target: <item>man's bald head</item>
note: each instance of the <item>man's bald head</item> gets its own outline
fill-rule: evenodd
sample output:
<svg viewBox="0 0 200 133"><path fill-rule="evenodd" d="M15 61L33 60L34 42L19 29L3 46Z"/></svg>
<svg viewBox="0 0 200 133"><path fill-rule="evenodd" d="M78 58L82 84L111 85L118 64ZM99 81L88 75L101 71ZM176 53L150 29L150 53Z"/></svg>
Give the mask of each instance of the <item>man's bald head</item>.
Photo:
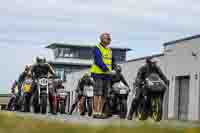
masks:
<svg viewBox="0 0 200 133"><path fill-rule="evenodd" d="M100 35L100 39L101 43L102 44L106 47L107 46L111 43L111 37L109 33L103 33Z"/></svg>

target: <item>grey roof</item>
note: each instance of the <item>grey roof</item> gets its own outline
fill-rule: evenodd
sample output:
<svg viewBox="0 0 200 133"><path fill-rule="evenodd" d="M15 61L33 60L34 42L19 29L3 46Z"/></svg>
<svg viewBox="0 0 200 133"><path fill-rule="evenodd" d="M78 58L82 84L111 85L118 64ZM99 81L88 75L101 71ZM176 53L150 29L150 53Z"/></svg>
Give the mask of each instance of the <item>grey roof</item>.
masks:
<svg viewBox="0 0 200 133"><path fill-rule="evenodd" d="M187 37L180 39L168 42L167 42L162 45L166 46L170 45L181 42L194 39L199 38L200 38L200 34L196 35L188 37Z"/></svg>
<svg viewBox="0 0 200 133"><path fill-rule="evenodd" d="M164 53L159 53L161 54L156 54L149 56L142 57L133 59L126 61L127 62L132 62L136 61L143 60L150 57L152 58L164 56Z"/></svg>
<svg viewBox="0 0 200 133"><path fill-rule="evenodd" d="M53 48L51 49L58 47L67 47L65 48L69 47L84 48L92 48L96 46L94 45L90 45L86 44L88 45L75 44L61 43L53 43L45 47L48 48ZM119 50L130 51L133 49L128 48L116 47L111 47L112 49Z"/></svg>
<svg viewBox="0 0 200 133"><path fill-rule="evenodd" d="M13 94L0 94L0 97L9 97Z"/></svg>
<svg viewBox="0 0 200 133"><path fill-rule="evenodd" d="M91 64L87 64L75 63L62 62L48 61L48 63L56 65L62 65L71 66L69 65L74 66L91 66Z"/></svg>

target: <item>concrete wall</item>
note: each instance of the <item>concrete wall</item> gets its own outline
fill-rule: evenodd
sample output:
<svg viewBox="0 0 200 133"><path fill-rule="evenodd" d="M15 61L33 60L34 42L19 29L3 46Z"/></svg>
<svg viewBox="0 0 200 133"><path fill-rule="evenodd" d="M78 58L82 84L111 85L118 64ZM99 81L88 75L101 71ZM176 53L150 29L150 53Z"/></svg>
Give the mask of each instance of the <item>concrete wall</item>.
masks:
<svg viewBox="0 0 200 133"><path fill-rule="evenodd" d="M196 57L192 56L192 52L198 52L200 49L200 39L195 39L191 40L185 41L170 45L165 47L165 65L166 71L171 83L170 85L170 89L169 96L170 97L169 102L169 117L177 117L177 110L176 106L178 106L177 103L177 90L175 80L176 76L182 76L189 75L190 77L189 99L189 110L188 119L191 120L197 120L200 118L199 113L199 93L200 86L199 88L200 78L199 80L200 76L199 74L200 70L200 57L198 53ZM198 78L196 80L195 76L196 77Z"/></svg>

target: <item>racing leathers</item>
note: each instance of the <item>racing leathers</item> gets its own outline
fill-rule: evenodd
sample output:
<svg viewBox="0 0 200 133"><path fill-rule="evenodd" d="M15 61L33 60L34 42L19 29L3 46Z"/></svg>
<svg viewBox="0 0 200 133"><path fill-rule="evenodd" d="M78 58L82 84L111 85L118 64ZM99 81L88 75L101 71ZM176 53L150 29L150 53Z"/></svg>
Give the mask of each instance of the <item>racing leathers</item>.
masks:
<svg viewBox="0 0 200 133"><path fill-rule="evenodd" d="M51 66L47 63L38 63L34 65L33 64L31 71L31 73L33 77L34 82L33 83L33 102L34 106L37 106L38 102L38 94L37 87L37 83L36 83L38 79L42 76L43 76L43 75L48 77L49 72L51 75L55 75L55 72ZM37 112L36 110L35 112Z"/></svg>
<svg viewBox="0 0 200 133"><path fill-rule="evenodd" d="M71 108L70 113L71 115L72 113L80 101L80 109L81 115L84 115L86 111L85 102L86 102L85 99L86 101L84 94L84 86L86 85L93 86L94 84L94 83L93 79L89 76L83 76L78 82L78 84L76 90L76 96L75 101Z"/></svg>
<svg viewBox="0 0 200 133"><path fill-rule="evenodd" d="M159 67L155 63L151 62L153 63L148 63L141 67L138 72L137 75L136 80L134 84L135 89L136 93L135 92L135 97L132 102L130 110L128 115L128 119L131 120L133 115L133 114L137 108L138 104L139 101L143 93L147 93L147 89L146 91L145 87L142 87L144 82L145 82L145 80L149 75L153 73L158 74L158 75L161 79L161 81L162 79L167 86L169 83L168 79L166 77ZM164 93L163 91L162 97L163 99Z"/></svg>

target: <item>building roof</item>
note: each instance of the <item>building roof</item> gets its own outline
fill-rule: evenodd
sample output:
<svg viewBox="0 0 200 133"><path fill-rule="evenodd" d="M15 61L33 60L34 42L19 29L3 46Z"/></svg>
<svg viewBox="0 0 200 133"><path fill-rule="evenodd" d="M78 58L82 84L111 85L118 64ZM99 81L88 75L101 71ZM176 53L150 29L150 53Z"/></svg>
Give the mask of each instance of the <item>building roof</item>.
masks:
<svg viewBox="0 0 200 133"><path fill-rule="evenodd" d="M53 49L59 47L63 47L67 48L71 47L78 48L92 48L96 45L85 45L75 44L61 43L53 43L47 46L46 47L46 48L50 48ZM118 50L131 51L131 49L129 48L116 47L112 47L112 49Z"/></svg>
<svg viewBox="0 0 200 133"><path fill-rule="evenodd" d="M61 62L49 61L48 63L56 65L60 65L73 66L91 66L91 64L85 64L79 63L75 63Z"/></svg>
<svg viewBox="0 0 200 133"><path fill-rule="evenodd" d="M9 97L13 94L0 94L0 97Z"/></svg>
<svg viewBox="0 0 200 133"><path fill-rule="evenodd" d="M141 60L145 60L145 59L150 57L153 58L164 56L164 53L159 53L161 54L156 54L149 56L142 57L133 59L126 61L127 62L133 62Z"/></svg>
<svg viewBox="0 0 200 133"><path fill-rule="evenodd" d="M200 34L196 35L188 37L183 38L176 40L164 43L164 46L172 45L173 44L185 41L194 39L199 38L200 38Z"/></svg>
<svg viewBox="0 0 200 133"><path fill-rule="evenodd" d="M78 65L87 66L93 64L93 60L82 59L76 58L57 58L53 60L49 60L48 62L53 64L57 64L70 65Z"/></svg>

